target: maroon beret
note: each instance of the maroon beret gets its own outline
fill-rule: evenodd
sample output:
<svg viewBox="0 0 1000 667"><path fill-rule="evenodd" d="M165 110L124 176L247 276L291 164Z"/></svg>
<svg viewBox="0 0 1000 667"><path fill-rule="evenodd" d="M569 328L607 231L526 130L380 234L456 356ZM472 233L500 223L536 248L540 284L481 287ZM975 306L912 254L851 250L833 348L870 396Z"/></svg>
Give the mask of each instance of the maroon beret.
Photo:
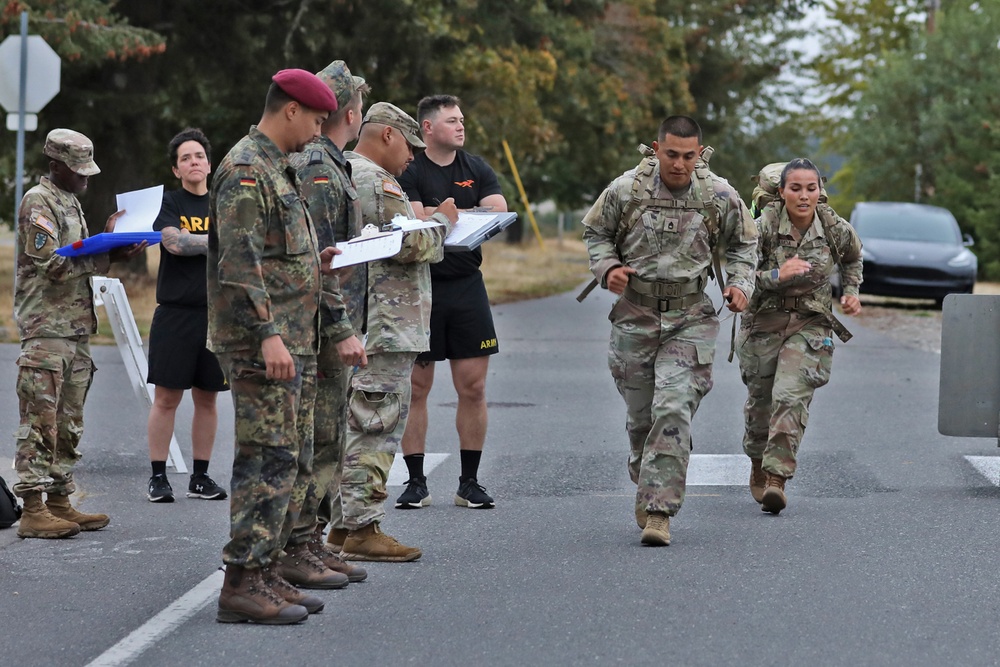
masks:
<svg viewBox="0 0 1000 667"><path fill-rule="evenodd" d="M300 69L285 69L278 72L272 77L272 81L276 84L290 97L301 104L314 109L324 111L336 111L338 107L337 100L328 86L318 77L310 72Z"/></svg>

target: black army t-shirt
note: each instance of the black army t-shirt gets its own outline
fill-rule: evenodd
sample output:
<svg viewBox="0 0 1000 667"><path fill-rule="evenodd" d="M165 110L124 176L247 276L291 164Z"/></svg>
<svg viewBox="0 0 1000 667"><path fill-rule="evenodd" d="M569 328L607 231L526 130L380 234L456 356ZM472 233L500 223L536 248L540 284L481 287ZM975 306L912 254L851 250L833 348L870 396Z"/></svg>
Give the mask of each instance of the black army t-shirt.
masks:
<svg viewBox="0 0 1000 667"><path fill-rule="evenodd" d="M161 244L156 296L158 304L192 307L207 307L206 255L180 256L168 252ZM161 231L167 227L186 229L192 234L200 235L208 233L210 212L209 207L209 195L195 195L181 188L180 190L165 192L160 212L153 226L154 231Z"/></svg>
<svg viewBox="0 0 1000 667"><path fill-rule="evenodd" d="M398 181L411 201L417 201L426 207L435 207L449 197L453 197L458 209L470 209L476 207L484 197L502 193L495 171L481 158L459 149L454 161L450 165L442 167L434 163L422 152L415 157ZM447 252L442 262L430 264L432 279L447 280L472 275L478 271L482 261L481 247L471 251Z"/></svg>

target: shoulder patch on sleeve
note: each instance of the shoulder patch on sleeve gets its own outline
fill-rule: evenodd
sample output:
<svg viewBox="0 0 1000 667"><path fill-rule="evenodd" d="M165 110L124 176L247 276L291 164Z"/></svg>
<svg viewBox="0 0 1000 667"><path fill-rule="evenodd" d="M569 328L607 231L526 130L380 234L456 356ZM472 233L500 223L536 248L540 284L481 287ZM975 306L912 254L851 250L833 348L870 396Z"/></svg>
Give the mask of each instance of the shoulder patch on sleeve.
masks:
<svg viewBox="0 0 1000 667"><path fill-rule="evenodd" d="M43 215L39 215L33 222L33 224L43 230L51 236L56 237L54 224Z"/></svg>
<svg viewBox="0 0 1000 667"><path fill-rule="evenodd" d="M392 181L388 180L382 180L382 191L385 193L391 194L398 197L403 197L403 191L401 187L396 183Z"/></svg>
<svg viewBox="0 0 1000 667"><path fill-rule="evenodd" d="M238 183L242 186L251 187L256 187L257 183L256 179L251 177L241 177Z"/></svg>
<svg viewBox="0 0 1000 667"><path fill-rule="evenodd" d="M313 183L318 184L328 184L330 180L328 176L317 176L313 178Z"/></svg>

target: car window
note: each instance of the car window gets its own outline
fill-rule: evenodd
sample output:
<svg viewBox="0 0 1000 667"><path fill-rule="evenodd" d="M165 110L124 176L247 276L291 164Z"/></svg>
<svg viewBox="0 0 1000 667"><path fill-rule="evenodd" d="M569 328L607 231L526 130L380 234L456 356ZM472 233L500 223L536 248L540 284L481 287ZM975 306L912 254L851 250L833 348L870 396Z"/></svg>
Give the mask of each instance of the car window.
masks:
<svg viewBox="0 0 1000 667"><path fill-rule="evenodd" d="M957 225L951 216L945 212L923 210L913 211L867 209L859 210L854 225L858 234L862 239L866 238L937 243L960 244L961 238Z"/></svg>

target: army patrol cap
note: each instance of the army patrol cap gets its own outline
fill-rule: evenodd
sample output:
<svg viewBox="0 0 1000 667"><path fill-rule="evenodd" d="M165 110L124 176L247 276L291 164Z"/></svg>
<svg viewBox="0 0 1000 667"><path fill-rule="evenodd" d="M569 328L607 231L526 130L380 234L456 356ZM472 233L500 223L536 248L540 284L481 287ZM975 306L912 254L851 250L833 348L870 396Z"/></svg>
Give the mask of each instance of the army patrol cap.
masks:
<svg viewBox="0 0 1000 667"><path fill-rule="evenodd" d="M349 103L359 88L367 82L361 77L353 76L344 60L335 60L316 75L328 85L336 98L339 107L342 108Z"/></svg>
<svg viewBox="0 0 1000 667"><path fill-rule="evenodd" d="M379 102L370 107L364 118L363 124L372 123L386 125L399 130L409 144L415 148L426 148L425 144L420 137L419 125L412 117L396 106L386 102Z"/></svg>
<svg viewBox="0 0 1000 667"><path fill-rule="evenodd" d="M101 173L100 169L94 160L94 150L92 141L81 133L68 129L59 128L49 132L44 145L43 152L46 156L64 163L75 173L85 176L91 176Z"/></svg>
<svg viewBox="0 0 1000 667"><path fill-rule="evenodd" d="M338 110L337 101L329 87L314 74L300 69L285 69L278 72L272 77L272 81L290 97L301 104L316 110L332 112Z"/></svg>

